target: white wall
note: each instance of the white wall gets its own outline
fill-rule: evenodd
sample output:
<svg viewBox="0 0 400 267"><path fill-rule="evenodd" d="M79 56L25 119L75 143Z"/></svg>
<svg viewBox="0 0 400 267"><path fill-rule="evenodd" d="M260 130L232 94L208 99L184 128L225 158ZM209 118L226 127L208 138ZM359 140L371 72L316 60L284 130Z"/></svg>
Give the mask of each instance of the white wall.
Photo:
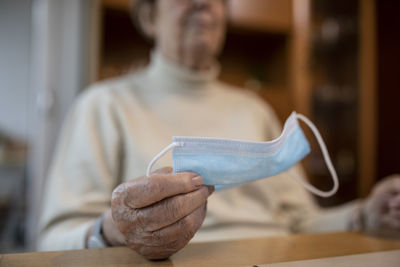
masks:
<svg viewBox="0 0 400 267"><path fill-rule="evenodd" d="M27 117L28 112L29 72L31 15L30 0L0 0L0 132L4 132L19 139L28 140Z"/></svg>
<svg viewBox="0 0 400 267"><path fill-rule="evenodd" d="M27 179L29 212L27 227L28 235L27 240L31 250L35 244L37 224L43 187L60 127L68 110L81 90L96 78L98 54L100 6L100 0L0 0L0 131L27 142L29 146Z"/></svg>
<svg viewBox="0 0 400 267"><path fill-rule="evenodd" d="M99 37L98 33L100 9L100 0L32 0L31 57L30 81L29 82L31 98L29 112L29 136L28 173L29 177L28 181L29 191L28 241L31 250L35 248L35 241L37 236L38 222L41 206L41 202L48 169L52 160L57 138L65 117L78 94L94 79L97 68L98 47Z"/></svg>

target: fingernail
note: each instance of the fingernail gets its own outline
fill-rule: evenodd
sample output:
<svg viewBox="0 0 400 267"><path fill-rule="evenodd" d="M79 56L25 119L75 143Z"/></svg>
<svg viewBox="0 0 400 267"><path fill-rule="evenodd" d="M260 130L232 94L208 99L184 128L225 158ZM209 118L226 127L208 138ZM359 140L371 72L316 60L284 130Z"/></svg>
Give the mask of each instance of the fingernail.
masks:
<svg viewBox="0 0 400 267"><path fill-rule="evenodd" d="M196 176L192 178L192 184L196 187L201 187L199 186L203 185L203 180L201 176Z"/></svg>

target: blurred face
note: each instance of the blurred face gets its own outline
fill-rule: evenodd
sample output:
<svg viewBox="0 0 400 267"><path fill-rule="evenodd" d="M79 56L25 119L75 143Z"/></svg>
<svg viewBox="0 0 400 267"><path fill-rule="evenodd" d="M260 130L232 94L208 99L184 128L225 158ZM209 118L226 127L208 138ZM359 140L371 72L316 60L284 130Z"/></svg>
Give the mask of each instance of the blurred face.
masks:
<svg viewBox="0 0 400 267"><path fill-rule="evenodd" d="M226 8L225 0L158 0L156 3L154 32L157 49L166 57L189 68L196 69L206 69L211 65L220 51L225 37L225 30Z"/></svg>

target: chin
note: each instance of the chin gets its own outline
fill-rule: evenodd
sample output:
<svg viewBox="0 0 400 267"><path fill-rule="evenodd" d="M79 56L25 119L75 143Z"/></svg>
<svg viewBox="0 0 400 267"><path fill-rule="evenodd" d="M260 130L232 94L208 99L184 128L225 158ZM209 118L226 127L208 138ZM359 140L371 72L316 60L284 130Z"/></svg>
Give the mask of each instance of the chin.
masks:
<svg viewBox="0 0 400 267"><path fill-rule="evenodd" d="M190 44L188 49L193 56L197 58L202 57L214 57L217 53L217 47L211 42L209 40L199 39L196 38L196 40L192 40Z"/></svg>

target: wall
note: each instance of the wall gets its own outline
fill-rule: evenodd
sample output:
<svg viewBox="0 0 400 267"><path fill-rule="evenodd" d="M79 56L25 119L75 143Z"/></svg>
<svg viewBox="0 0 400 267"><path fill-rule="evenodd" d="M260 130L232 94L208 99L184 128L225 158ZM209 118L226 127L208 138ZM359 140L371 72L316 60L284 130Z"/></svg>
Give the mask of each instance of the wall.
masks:
<svg viewBox="0 0 400 267"><path fill-rule="evenodd" d="M31 0L0 0L0 95L0 132L4 132L8 134L23 140L27 140L28 136L27 131L28 87L29 83L30 33L30 4Z"/></svg>
<svg viewBox="0 0 400 267"><path fill-rule="evenodd" d="M78 95L88 84L94 80L97 67L98 44L99 6L99 0L33 0L32 5L32 26L31 49L30 92L32 96L30 106L32 110L29 115L29 134L30 142L28 158L28 184L29 188L28 203L29 209L27 242L30 249L34 249L41 206L41 200L48 169L52 161L56 141L65 116Z"/></svg>

